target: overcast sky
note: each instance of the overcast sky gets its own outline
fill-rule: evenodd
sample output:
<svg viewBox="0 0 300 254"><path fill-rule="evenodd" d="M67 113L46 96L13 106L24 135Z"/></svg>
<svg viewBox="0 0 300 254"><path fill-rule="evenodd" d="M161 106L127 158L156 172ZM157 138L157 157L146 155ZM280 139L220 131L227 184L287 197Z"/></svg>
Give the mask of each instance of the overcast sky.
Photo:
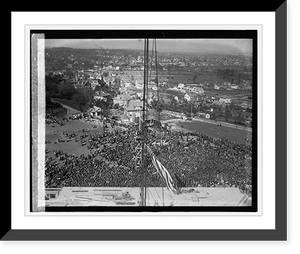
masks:
<svg viewBox="0 0 300 254"><path fill-rule="evenodd" d="M207 53L217 53L240 54L252 54L252 39L157 39L157 50L160 52L184 52ZM143 50L144 44L144 40L140 39L46 39L45 47L61 47L84 48L124 49L136 49ZM149 48L152 49L152 40L150 40L150 44Z"/></svg>

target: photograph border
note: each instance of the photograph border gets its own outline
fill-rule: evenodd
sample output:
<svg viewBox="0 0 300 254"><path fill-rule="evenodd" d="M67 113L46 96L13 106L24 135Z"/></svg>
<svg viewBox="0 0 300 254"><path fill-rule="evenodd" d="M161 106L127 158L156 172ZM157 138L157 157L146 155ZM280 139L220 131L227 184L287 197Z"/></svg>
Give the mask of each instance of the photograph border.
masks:
<svg viewBox="0 0 300 254"><path fill-rule="evenodd" d="M65 30L46 29L30 29L31 61L31 73L30 90L31 96L30 107L30 133L32 137L30 147L32 148L30 156L31 160L30 165L30 212L36 211L52 213L65 212L113 212L117 213L128 212L191 212L228 212L253 213L258 212L258 144L257 140L258 132L258 102L258 87L257 89L258 79L257 71L258 65L258 37L259 30L253 29L199 30L180 30L174 29L152 30L145 29L123 30L115 29L101 30L73 30L69 29ZM42 198L44 195L44 177L38 178L39 173L38 146L38 132L44 129L45 124L40 123L41 129L38 125L38 110L43 111L46 109L41 109L45 103L39 103L39 98L45 96L38 87L38 83L44 83L38 81L39 72L34 69L38 69L37 59L40 54L37 50L33 50L37 45L37 36L43 40L52 39L104 39L124 39L153 38L170 40L175 39L247 39L252 40L253 72L252 78L253 82L253 87L252 91L253 97L253 108L252 147L252 186L251 205L243 206L218 206L214 205L210 206L145 206L79 206L47 206L43 205L38 207L37 204L38 194ZM44 75L45 62L43 60L41 71ZM40 148L45 151L45 146ZM42 152L41 157L46 156Z"/></svg>
<svg viewBox="0 0 300 254"><path fill-rule="evenodd" d="M9 185L8 189L3 218L7 218L2 226L1 241L25 241L29 240L58 241L229 241L283 241L287 239L287 2L285 1L275 10L275 41L276 72L275 95L276 102L275 111L276 115L275 138L276 146L275 150L276 162L275 172L276 176L275 182L276 186L275 196L276 200L275 209L275 229L257 230L189 230L149 230L145 229L141 230L19 230L11 229L11 174L7 180Z"/></svg>

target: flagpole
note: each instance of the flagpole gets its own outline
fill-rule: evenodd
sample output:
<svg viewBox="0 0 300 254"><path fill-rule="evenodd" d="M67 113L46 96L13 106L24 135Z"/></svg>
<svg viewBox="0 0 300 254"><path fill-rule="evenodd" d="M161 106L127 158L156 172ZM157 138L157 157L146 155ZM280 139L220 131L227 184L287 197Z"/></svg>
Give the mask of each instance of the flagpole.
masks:
<svg viewBox="0 0 300 254"><path fill-rule="evenodd" d="M146 180L146 148L145 150L146 134L147 136L146 129L147 112L146 103L146 92L148 92L148 71L149 45L149 39L145 39L144 50L144 80L143 95L143 99L142 120L141 128L142 134L142 182L142 206L146 206L147 197Z"/></svg>
<svg viewBox="0 0 300 254"><path fill-rule="evenodd" d="M161 150L162 142L161 127L160 110L161 110L160 107L159 99L160 101L159 94L159 89L158 72L158 65L157 52L157 48L156 39L154 39L155 55L155 62L156 78L155 78L157 89L157 95L158 109L157 107L158 115L159 128L160 144L160 148ZM162 191L163 205L164 207L164 187L162 187Z"/></svg>
<svg viewBox="0 0 300 254"><path fill-rule="evenodd" d="M141 171L140 169L141 176L141 180L140 184L141 188L141 206L147 206L147 193L146 172L147 162L146 158L147 152L151 155L153 164L157 171L165 181L168 189L175 192L173 180L172 180L171 176L167 170L157 159L147 144L147 118L148 108L147 104L146 97L148 98L149 64L149 39L145 39L144 46L144 75L143 98L143 102L141 122L140 126L141 140L141 160ZM162 186L163 203L164 207L164 188ZM156 54L156 69L157 67L157 52ZM158 87L158 74L156 77L157 83ZM161 133L161 127L160 130L160 137L162 142ZM155 50L156 48L156 40L155 42ZM159 122L160 120L160 114L159 116ZM158 96L159 99L159 93Z"/></svg>

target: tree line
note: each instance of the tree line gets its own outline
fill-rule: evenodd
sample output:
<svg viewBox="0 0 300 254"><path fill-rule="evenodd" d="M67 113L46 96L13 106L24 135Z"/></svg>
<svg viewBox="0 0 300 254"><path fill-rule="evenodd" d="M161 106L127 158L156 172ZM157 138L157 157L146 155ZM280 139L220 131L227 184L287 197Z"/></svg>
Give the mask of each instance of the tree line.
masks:
<svg viewBox="0 0 300 254"><path fill-rule="evenodd" d="M82 88L76 89L74 85L72 84L65 83L62 75L46 75L45 81L46 85L46 109L52 106L51 102L51 98L56 98L70 100L74 102L79 106L76 108L82 111L87 107L91 105L93 101L93 91L86 89Z"/></svg>
<svg viewBox="0 0 300 254"><path fill-rule="evenodd" d="M244 78L245 79L250 79L251 77L251 75L247 72L252 71L252 70L246 66L244 66L241 70L235 69L217 69L215 70L215 74L220 78L221 78L226 81L237 84L241 84Z"/></svg>
<svg viewBox="0 0 300 254"><path fill-rule="evenodd" d="M99 107L104 110L110 110L113 106L113 96L117 95L116 87L110 86L104 82L103 78L98 80L98 85L96 86L94 91L88 86L81 88L77 88L72 84L65 82L62 75L51 75L46 75L45 82L46 80L46 109L54 108L54 104L51 102L51 98L65 99L71 101L73 105L77 105L76 109L83 111L95 105ZM109 95L103 100L94 100L95 91L96 91L103 92ZM55 107L59 107L57 103Z"/></svg>

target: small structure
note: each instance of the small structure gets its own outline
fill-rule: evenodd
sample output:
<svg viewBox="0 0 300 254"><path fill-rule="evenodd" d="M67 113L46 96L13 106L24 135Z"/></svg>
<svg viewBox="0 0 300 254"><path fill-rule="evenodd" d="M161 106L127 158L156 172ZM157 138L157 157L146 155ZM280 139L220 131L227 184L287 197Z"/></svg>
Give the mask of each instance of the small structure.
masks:
<svg viewBox="0 0 300 254"><path fill-rule="evenodd" d="M200 117L208 119L210 118L210 114L206 113L203 113L199 112L196 114Z"/></svg>
<svg viewBox="0 0 300 254"><path fill-rule="evenodd" d="M96 91L94 95L94 100L102 100L107 101L107 100L110 95L110 94L100 91Z"/></svg>
<svg viewBox="0 0 300 254"><path fill-rule="evenodd" d="M178 84L178 89L182 89L186 86L182 83Z"/></svg>
<svg viewBox="0 0 300 254"><path fill-rule="evenodd" d="M130 100L126 109L125 110L125 115L129 118L130 122L140 121L139 120L140 118L142 113L143 103L141 100Z"/></svg>
<svg viewBox="0 0 300 254"><path fill-rule="evenodd" d="M128 106L128 102L133 98L129 95L131 94L122 94L120 95L119 95L113 98L113 103L115 104L119 104L121 106L126 107Z"/></svg>
<svg viewBox="0 0 300 254"><path fill-rule="evenodd" d="M200 95L204 95L204 89L201 87L196 87L196 86L192 88L191 91L192 92L193 92Z"/></svg>
<svg viewBox="0 0 300 254"><path fill-rule="evenodd" d="M243 101L241 105L242 108L246 109L247 108L252 109L252 102L250 101Z"/></svg>
<svg viewBox="0 0 300 254"><path fill-rule="evenodd" d="M216 90L220 90L220 85L219 87L216 83L213 88Z"/></svg>
<svg viewBox="0 0 300 254"><path fill-rule="evenodd" d="M224 101L214 101L212 105L218 107L222 108L220 109L225 109L226 105Z"/></svg>
<svg viewBox="0 0 300 254"><path fill-rule="evenodd" d="M184 96L184 99L189 102L190 100L191 102L191 97L187 92Z"/></svg>
<svg viewBox="0 0 300 254"><path fill-rule="evenodd" d="M129 118L125 115L121 115L120 118L121 123L125 124L129 124Z"/></svg>
<svg viewBox="0 0 300 254"><path fill-rule="evenodd" d="M93 118L98 118L100 115L102 111L102 109L100 107L94 106L88 110L87 113Z"/></svg>
<svg viewBox="0 0 300 254"><path fill-rule="evenodd" d="M252 113L250 112L244 111L246 112L243 112L241 113L244 119L244 122L246 126L251 126L252 124Z"/></svg>
<svg viewBox="0 0 300 254"><path fill-rule="evenodd" d="M146 123L150 126L160 126L161 124L159 120L159 113L154 109L148 109L148 111Z"/></svg>
<svg viewBox="0 0 300 254"><path fill-rule="evenodd" d="M230 104L231 102L231 98L220 98L219 101L224 102L227 104Z"/></svg>

